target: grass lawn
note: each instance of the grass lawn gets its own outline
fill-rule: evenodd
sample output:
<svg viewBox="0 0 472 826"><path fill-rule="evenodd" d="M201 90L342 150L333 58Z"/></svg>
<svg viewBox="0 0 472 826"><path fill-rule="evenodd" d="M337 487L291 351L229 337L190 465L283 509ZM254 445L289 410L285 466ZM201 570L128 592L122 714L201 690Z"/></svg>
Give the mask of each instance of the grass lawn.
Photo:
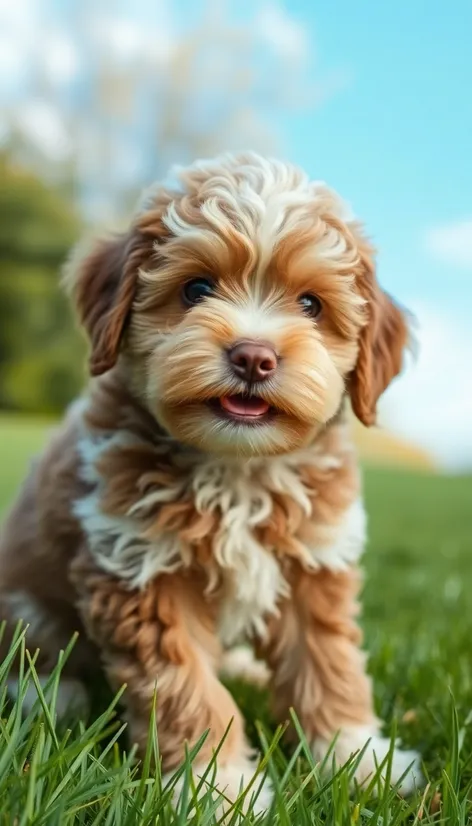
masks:
<svg viewBox="0 0 472 826"><path fill-rule="evenodd" d="M240 683L231 686L244 710L251 738L266 749L266 763L276 789L274 807L262 823L333 825L442 824L461 826L472 822L472 676L472 603L469 595L472 585L472 477L451 478L366 468L365 487L371 523L369 547L367 551L363 623L370 656L369 667L374 679L378 713L387 721L386 731L400 736L404 744L422 752L428 787L411 801L402 801L393 790L386 790L376 799L371 789L348 792L349 765L331 781L322 780L302 739L295 753L279 743L263 694ZM148 763L138 767L127 749L120 716L112 707L84 723L71 720L70 729L55 726L49 704L35 717L22 720L20 705L11 706L4 700L8 661L0 670L0 826L92 824L107 826L166 824L217 824L209 797L199 802L193 812L185 801L176 813L171 808L169 787L163 789ZM0 512L27 468L29 455L42 442L44 426L0 418ZM150 738L150 751L157 750L156 738ZM243 822L256 823L250 812ZM257 790L258 779L248 796ZM182 769L188 778L188 765Z"/></svg>

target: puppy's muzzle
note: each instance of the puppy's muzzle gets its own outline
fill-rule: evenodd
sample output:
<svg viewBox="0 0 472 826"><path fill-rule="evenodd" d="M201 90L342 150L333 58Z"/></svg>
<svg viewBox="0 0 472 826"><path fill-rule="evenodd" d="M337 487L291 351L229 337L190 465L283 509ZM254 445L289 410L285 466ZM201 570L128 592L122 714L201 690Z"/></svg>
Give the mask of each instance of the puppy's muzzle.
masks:
<svg viewBox="0 0 472 826"><path fill-rule="evenodd" d="M246 340L237 342L231 349L228 354L230 366L235 375L249 384L265 381L275 373L278 363L278 359L274 349L269 344Z"/></svg>

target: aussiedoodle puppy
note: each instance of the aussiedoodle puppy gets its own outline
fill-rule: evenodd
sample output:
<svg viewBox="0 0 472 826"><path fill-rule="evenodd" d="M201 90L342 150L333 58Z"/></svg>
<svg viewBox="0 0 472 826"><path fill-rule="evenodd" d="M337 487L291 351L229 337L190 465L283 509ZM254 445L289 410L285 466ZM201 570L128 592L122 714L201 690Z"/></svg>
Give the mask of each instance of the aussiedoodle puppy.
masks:
<svg viewBox="0 0 472 826"><path fill-rule="evenodd" d="M216 785L232 800L256 770L239 709L219 678L225 652L246 639L268 666L276 716L283 721L293 706L316 757L324 758L335 736L334 759L340 764L365 747L356 772L362 783L386 756L390 741L381 737L355 619L359 563L365 540L366 526L357 461L350 433L349 406L364 425L375 423L377 399L400 370L408 333L404 315L377 282L373 250L360 224L334 192L290 165L249 153L225 156L180 170L174 186L155 186L145 196L125 234L100 239L78 252L67 268L66 283L90 343L90 383L84 397L75 403L28 479L4 527L0 551L0 613L12 627L20 617L29 623L28 647L41 649L37 667L45 676L74 630L81 632L61 685L65 696L77 698L91 668L101 663L114 689L124 684L130 737L144 749L152 701L157 690L156 717L164 772L177 768L186 746L210 731L193 769L198 777L232 721L217 760ZM390 778L408 792L420 775L414 753L395 750ZM263 809L271 798L268 783L257 803Z"/></svg>

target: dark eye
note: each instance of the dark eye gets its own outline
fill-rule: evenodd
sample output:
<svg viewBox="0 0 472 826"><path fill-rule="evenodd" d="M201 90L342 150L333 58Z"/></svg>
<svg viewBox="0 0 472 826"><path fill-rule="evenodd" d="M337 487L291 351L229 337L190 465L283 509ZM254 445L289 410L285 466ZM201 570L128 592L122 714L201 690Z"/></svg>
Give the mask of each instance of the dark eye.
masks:
<svg viewBox="0 0 472 826"><path fill-rule="evenodd" d="M319 298L312 294L307 293L300 296L298 300L300 304L305 315L315 319L318 318L321 313L322 309L322 304Z"/></svg>
<svg viewBox="0 0 472 826"><path fill-rule="evenodd" d="M182 297L185 304L190 307L202 302L206 298L210 296L214 293L215 287L214 283L210 279L200 278L196 278L189 281L183 286Z"/></svg>

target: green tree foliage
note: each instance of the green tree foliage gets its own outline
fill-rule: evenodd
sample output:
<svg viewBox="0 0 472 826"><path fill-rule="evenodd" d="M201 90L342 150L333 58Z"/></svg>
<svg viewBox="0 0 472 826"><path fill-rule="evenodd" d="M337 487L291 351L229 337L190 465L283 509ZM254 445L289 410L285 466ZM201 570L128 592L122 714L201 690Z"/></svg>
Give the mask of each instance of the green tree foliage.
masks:
<svg viewBox="0 0 472 826"><path fill-rule="evenodd" d="M80 232L80 222L71 205L62 193L46 184L16 163L8 153L2 152L0 159L0 408L49 413L59 412L76 393L83 379L84 349L66 300L59 286L60 269Z"/></svg>

